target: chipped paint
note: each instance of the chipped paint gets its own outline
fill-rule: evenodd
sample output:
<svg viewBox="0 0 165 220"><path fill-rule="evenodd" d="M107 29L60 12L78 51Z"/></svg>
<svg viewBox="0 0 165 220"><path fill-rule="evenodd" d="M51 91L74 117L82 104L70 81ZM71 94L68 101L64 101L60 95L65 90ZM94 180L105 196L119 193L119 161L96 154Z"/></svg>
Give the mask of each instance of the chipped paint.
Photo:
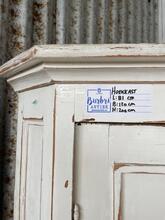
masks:
<svg viewBox="0 0 165 220"><path fill-rule="evenodd" d="M70 181L66 180L64 186L66 188L68 188L69 184L69 182Z"/></svg>
<svg viewBox="0 0 165 220"><path fill-rule="evenodd" d="M94 122L95 120L95 118L88 118L90 119L86 118L88 119L84 119L80 122Z"/></svg>
<svg viewBox="0 0 165 220"><path fill-rule="evenodd" d="M0 0L0 64L1 64L35 44L57 43L56 44L86 43L90 44L95 43L149 43L158 42L158 0L97 0L99 1L89 0L84 1L76 0L33 0ZM17 98L12 89L8 87L7 94L8 101L6 113L6 130L5 159L4 198L4 220L13 220L13 200L14 184L15 162L16 129L17 113ZM14 61L18 63L13 63L13 65L19 65L20 60ZM32 56L36 52L35 50L28 56ZM26 62L27 57L20 62ZM89 119L84 122L91 121L94 120Z"/></svg>
<svg viewBox="0 0 165 220"><path fill-rule="evenodd" d="M121 167L128 166L128 164L124 163L114 163L113 166L113 170L115 171L121 168Z"/></svg>

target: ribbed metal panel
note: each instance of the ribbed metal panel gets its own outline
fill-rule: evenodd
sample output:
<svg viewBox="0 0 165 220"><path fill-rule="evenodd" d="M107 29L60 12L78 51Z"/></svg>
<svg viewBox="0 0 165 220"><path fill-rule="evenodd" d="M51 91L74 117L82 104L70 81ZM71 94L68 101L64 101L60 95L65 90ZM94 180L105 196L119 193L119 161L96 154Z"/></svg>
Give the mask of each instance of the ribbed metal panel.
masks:
<svg viewBox="0 0 165 220"><path fill-rule="evenodd" d="M152 43L158 41L158 0L55 0L0 0L0 48L0 53L1 63L14 56L35 44L58 43L56 44L75 43L145 43Z"/></svg>
<svg viewBox="0 0 165 220"><path fill-rule="evenodd" d="M6 61L6 57L7 43L6 37L7 33L7 12L6 14L7 9L7 5L6 5L4 0L0 0L0 64L5 62Z"/></svg>
<svg viewBox="0 0 165 220"><path fill-rule="evenodd" d="M56 16L57 20L56 31L57 31L56 40L54 43L120 43L153 43L158 41L158 0L91 0L57 0L57 12Z"/></svg>
<svg viewBox="0 0 165 220"><path fill-rule="evenodd" d="M49 43L60 44L83 43L87 44L104 43L151 43L158 42L158 12L158 3L161 0L0 0L0 64L13 57L35 44L45 44ZM13 220L13 209L14 187L16 132L17 110L17 97L11 88L8 88L7 90L6 123L5 139L4 174L4 203L3 220Z"/></svg>
<svg viewBox="0 0 165 220"><path fill-rule="evenodd" d="M157 42L158 26L158 0L91 0L69 0L71 1L58 0L57 9L57 22L56 31L57 29L56 43L122 43L152 43Z"/></svg>
<svg viewBox="0 0 165 220"><path fill-rule="evenodd" d="M2 219L3 214L3 181L5 178L4 173L4 169L3 165L4 163L4 155L5 151L4 147L4 143L5 137L4 139L4 134L5 120L4 121L5 111L6 97L5 95L6 83L4 79L0 78L0 219Z"/></svg>

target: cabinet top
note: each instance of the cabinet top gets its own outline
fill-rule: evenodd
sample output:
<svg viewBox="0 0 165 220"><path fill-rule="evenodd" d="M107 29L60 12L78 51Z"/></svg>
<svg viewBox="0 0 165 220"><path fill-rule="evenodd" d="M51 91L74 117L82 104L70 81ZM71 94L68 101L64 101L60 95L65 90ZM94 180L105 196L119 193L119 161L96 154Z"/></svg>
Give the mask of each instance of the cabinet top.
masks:
<svg viewBox="0 0 165 220"><path fill-rule="evenodd" d="M62 65L87 64L100 64L105 63L103 64L126 63L144 63L142 64L165 63L165 44L103 44L101 45L47 45L35 46L12 59L0 67L0 75L6 78L10 78L18 74L35 67L42 64L60 64L62 69Z"/></svg>

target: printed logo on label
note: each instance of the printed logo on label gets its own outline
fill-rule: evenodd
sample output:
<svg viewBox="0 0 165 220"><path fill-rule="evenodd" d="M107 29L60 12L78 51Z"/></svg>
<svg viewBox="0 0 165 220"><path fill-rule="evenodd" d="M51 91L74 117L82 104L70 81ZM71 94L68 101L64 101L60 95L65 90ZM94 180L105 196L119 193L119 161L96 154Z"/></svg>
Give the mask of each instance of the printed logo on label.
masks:
<svg viewBox="0 0 165 220"><path fill-rule="evenodd" d="M87 89L87 100L86 98L87 112L90 113L102 113L123 114L148 114L152 113L152 87L149 85L127 85L123 84L125 85L112 85L108 88L100 88Z"/></svg>
<svg viewBox="0 0 165 220"><path fill-rule="evenodd" d="M91 113L95 113L99 112L103 113L107 113L111 112L111 90L109 89L104 89L98 88L96 89L88 89L87 92L87 112Z"/></svg>

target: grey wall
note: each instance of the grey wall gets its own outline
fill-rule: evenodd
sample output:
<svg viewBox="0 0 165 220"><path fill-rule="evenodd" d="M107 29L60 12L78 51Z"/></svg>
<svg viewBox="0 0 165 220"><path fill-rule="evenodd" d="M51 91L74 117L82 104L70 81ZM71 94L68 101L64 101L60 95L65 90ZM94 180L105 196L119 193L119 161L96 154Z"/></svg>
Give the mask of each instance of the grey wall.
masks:
<svg viewBox="0 0 165 220"><path fill-rule="evenodd" d="M0 0L0 64L15 56L35 44L42 44L53 43L57 44L86 43L151 43L158 42L158 0ZM13 203L15 160L16 132L17 110L17 97L13 90L8 86L6 93L7 102L6 109L5 147L4 162L4 204L3 212L4 220L13 220Z"/></svg>

